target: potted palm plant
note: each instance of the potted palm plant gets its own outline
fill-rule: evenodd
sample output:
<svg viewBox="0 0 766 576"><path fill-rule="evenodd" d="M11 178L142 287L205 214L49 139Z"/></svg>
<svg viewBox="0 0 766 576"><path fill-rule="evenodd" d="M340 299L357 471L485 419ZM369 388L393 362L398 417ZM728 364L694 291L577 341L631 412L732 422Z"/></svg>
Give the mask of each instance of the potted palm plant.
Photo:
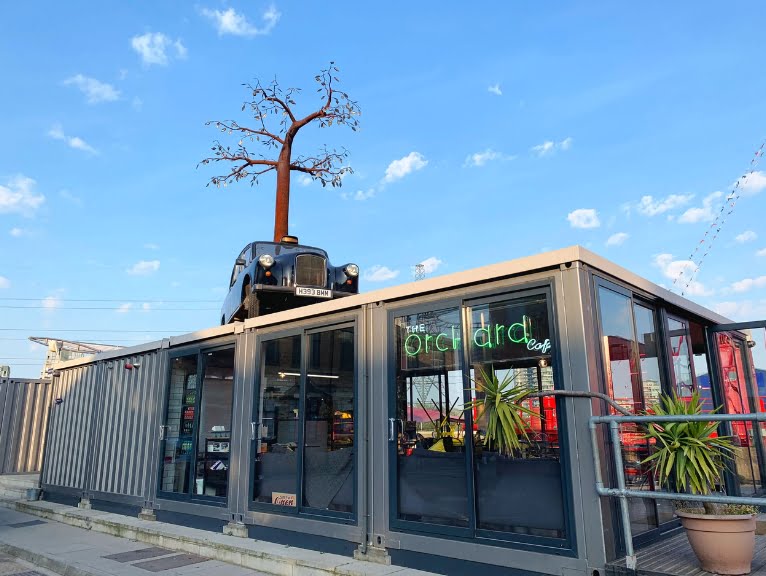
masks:
<svg viewBox="0 0 766 576"><path fill-rule="evenodd" d="M643 438L653 446L652 454L644 460L658 479L659 485L674 489L679 493L710 495L721 482L722 474L733 455L733 447L730 437L717 436L717 422L675 422L649 423ZM725 505L705 502L696 507L683 503L676 503L676 513L685 529L690 544L705 571L729 575L749 574L754 550L757 507L742 505ZM659 416L687 416L703 414L703 402L696 391L689 400L663 394L658 403L649 410L648 414Z"/></svg>

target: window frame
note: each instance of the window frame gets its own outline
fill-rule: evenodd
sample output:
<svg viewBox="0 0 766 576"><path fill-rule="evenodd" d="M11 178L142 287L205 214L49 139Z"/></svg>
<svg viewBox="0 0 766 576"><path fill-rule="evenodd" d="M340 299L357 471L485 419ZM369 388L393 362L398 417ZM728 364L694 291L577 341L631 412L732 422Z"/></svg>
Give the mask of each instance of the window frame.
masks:
<svg viewBox="0 0 766 576"><path fill-rule="evenodd" d="M402 519L398 518L398 471L396 442L387 441L388 466L389 526L390 531L444 537L473 543L499 546L573 557L577 555L571 470L571 449L568 431L568 418L562 398L556 398L559 433L559 460L561 471L562 497L565 538L555 538L477 528L477 499L473 442L468 443L466 449L466 464L469 525L464 528ZM543 296L546 302L550 337L555 346L551 353L555 389L564 389L561 344L561 333L559 329L555 278L489 290L483 293L457 295L441 300L432 300L389 308L387 312L389 335L387 346L388 378L388 407L387 418L396 418L396 388L397 368L395 320L403 316L456 308L460 317L462 339L461 368L465 389L470 386L470 347L466 335L470 332L472 308L483 305ZM465 418L466 431L473 428L473 415L467 410ZM464 389L464 402L468 397L468 392Z"/></svg>
<svg viewBox="0 0 766 576"><path fill-rule="evenodd" d="M258 502L254 500L256 471L257 439L252 434L249 443L249 485L247 491L248 504L247 508L249 512L266 513L298 518L309 518L344 524L357 524L359 507L359 467L360 457L358 416L359 418L359 346L358 323L356 316L325 324L291 328L272 332L258 337L256 341L256 365L258 369L253 382L253 395L251 407L251 422L258 423L264 365L263 360L265 345L269 342L297 336L300 338L300 369L298 406L299 420L296 444L299 448L296 460L296 506L292 507L278 505L266 502ZM308 360L308 337L313 334L332 331L352 327L354 336L353 344L354 354L353 376L354 380L354 408L353 501L353 508L351 512L341 512L308 507L303 505L305 436L305 397Z"/></svg>
<svg viewBox="0 0 766 576"><path fill-rule="evenodd" d="M197 346L175 350L168 352L168 360L165 375L165 388L162 413L160 422L162 426L166 426L169 405L170 379L172 372L172 361L177 358L191 356L197 356L196 372L198 379L198 392L195 396L195 411L193 428L192 453L194 458L189 468L188 475L189 484L186 492L170 492L162 490L162 480L164 469L164 449L167 435L161 441L158 458L157 483L156 495L158 499L171 500L224 508L228 506L231 489L231 477L227 476L227 495L223 497L219 496L200 495L194 494L194 490L198 453L200 408L201 404L204 381L205 358L208 353L230 349L234 353L231 414L230 461L229 472L231 468L231 458L232 448L235 443L234 416L234 406L236 399L236 393L235 384L237 376L237 366L236 357L237 351L236 342L231 342L205 346Z"/></svg>

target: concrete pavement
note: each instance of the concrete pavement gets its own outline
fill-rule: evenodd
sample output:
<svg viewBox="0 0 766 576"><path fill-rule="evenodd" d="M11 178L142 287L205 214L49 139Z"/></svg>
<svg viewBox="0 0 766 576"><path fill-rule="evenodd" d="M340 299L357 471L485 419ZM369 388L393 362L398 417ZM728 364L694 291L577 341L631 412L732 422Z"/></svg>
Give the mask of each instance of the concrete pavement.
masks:
<svg viewBox="0 0 766 576"><path fill-rule="evenodd" d="M25 514L13 510L0 508L0 551L5 556L0 558L0 575L29 576L40 574L63 574L67 576L146 576L153 573L163 576L199 576L203 575L228 576L260 576L264 573L191 554L178 552L110 535L98 533Z"/></svg>
<svg viewBox="0 0 766 576"><path fill-rule="evenodd" d="M168 552L161 557L184 554L201 559L189 558L187 566L177 566L158 571L161 576L180 574L202 574L211 570L213 575L270 574L289 576L431 576L431 573L397 566L353 559L349 557L202 530L95 510L77 508L45 501L8 500L0 498L0 550L67 576L100 576L106 574L145 574L154 569L153 565L131 560L107 558L118 553L143 550L140 555L155 554L147 549L162 548ZM177 558L161 565L183 562Z"/></svg>

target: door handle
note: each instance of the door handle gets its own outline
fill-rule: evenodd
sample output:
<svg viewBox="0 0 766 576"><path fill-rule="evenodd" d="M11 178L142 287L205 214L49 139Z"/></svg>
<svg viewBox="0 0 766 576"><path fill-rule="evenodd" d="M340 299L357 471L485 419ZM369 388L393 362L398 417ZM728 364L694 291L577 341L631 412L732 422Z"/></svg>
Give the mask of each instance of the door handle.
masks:
<svg viewBox="0 0 766 576"><path fill-rule="evenodd" d="M159 440L164 440L165 438L165 431L168 427L165 425L160 425L159 428Z"/></svg>
<svg viewBox="0 0 766 576"><path fill-rule="evenodd" d="M392 417L390 418L389 419L389 436L388 441L392 442L396 440L396 434L395 430L396 424L397 419L396 419Z"/></svg>
<svg viewBox="0 0 766 576"><path fill-rule="evenodd" d="M259 423L255 422L251 422L250 425L250 438L252 441L256 440L256 427Z"/></svg>

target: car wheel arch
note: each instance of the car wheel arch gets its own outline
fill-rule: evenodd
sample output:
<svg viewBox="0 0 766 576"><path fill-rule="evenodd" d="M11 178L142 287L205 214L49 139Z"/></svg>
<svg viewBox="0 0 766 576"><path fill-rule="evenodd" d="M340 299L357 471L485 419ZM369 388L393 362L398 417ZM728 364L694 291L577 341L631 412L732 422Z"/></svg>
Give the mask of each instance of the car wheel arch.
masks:
<svg viewBox="0 0 766 576"><path fill-rule="evenodd" d="M248 291L248 286L251 290L252 289L250 276L246 275L243 280L242 289L241 300L243 303L248 296L249 296Z"/></svg>

